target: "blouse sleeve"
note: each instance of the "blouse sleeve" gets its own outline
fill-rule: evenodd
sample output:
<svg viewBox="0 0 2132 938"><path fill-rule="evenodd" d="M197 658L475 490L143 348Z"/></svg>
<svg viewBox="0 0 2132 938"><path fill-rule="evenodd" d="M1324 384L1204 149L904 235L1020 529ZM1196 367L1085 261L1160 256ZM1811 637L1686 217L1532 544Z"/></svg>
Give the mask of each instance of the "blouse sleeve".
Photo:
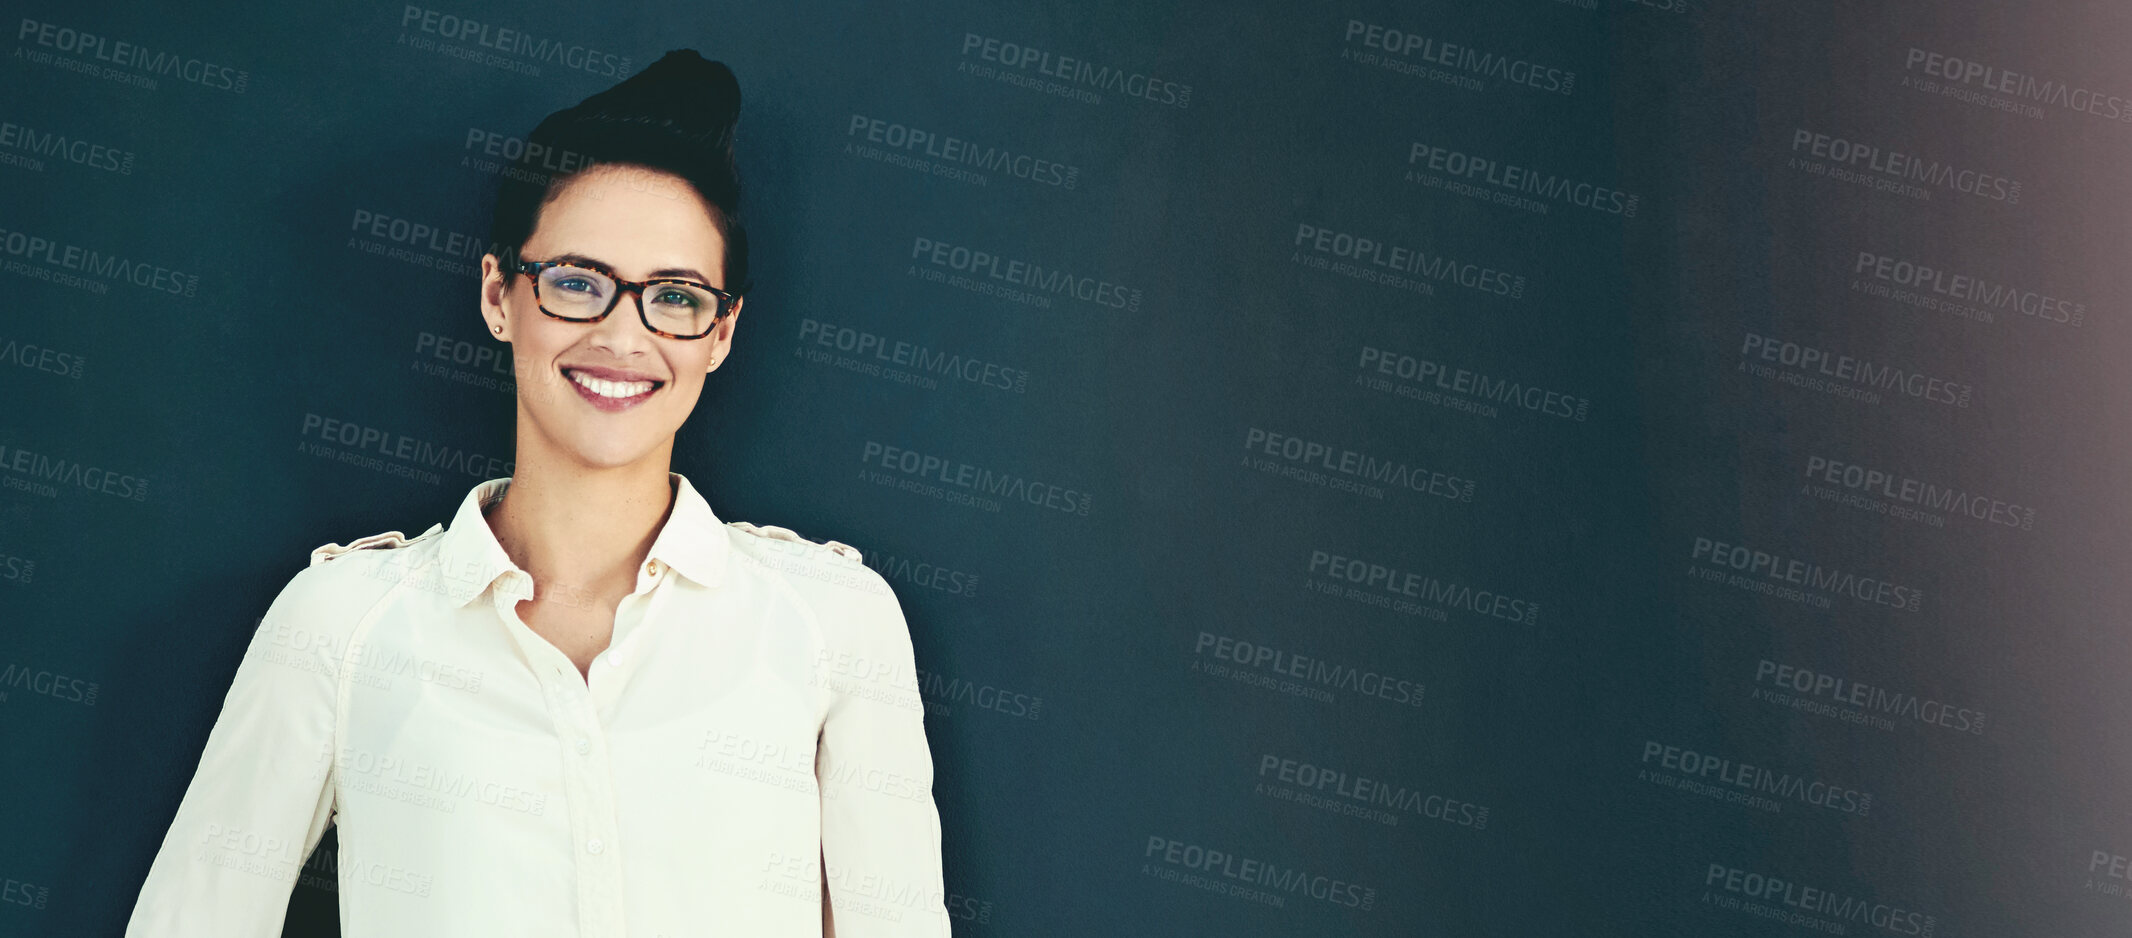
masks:
<svg viewBox="0 0 2132 938"><path fill-rule="evenodd" d="M941 825L932 793L933 766L925 733L911 637L901 607L884 580L875 575L868 578L877 588L867 592L852 628L843 633L852 647L830 650L836 661L832 695L819 738L816 769L820 789L822 864L825 884L824 935L841 938L945 938L950 935L942 873Z"/></svg>
<svg viewBox="0 0 2132 938"><path fill-rule="evenodd" d="M149 870L125 931L126 938L273 938L280 935L294 881L330 821L335 796L330 783L340 645L321 615L333 601L325 568L314 566L297 574L270 605L241 660L188 787Z"/></svg>

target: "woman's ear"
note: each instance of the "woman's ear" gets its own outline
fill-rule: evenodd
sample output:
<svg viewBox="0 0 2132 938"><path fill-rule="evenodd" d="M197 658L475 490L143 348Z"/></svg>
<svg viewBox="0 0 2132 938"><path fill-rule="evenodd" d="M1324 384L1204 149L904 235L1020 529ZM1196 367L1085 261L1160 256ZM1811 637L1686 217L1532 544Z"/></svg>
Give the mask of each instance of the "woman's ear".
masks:
<svg viewBox="0 0 2132 938"><path fill-rule="evenodd" d="M705 340L718 343L724 347L723 351L713 352L706 373L713 372L730 352L733 334L737 326L740 310L740 300L736 299L734 307Z"/></svg>
<svg viewBox="0 0 2132 938"><path fill-rule="evenodd" d="M494 254L485 254L482 263L482 278L477 299L480 314L491 333L501 341L510 342L507 332L508 325L503 306L504 293L508 282L500 263Z"/></svg>

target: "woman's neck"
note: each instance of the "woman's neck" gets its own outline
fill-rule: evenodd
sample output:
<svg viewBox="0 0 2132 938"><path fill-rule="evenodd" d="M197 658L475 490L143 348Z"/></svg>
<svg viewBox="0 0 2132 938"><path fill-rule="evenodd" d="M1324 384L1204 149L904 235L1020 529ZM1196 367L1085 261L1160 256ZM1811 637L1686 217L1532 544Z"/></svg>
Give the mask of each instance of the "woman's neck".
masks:
<svg viewBox="0 0 2132 938"><path fill-rule="evenodd" d="M501 500L487 512L488 523L509 558L533 577L538 600L561 588L597 596L622 595L634 589L636 568L642 564L671 512L676 492L668 471L655 459L628 466L593 470L559 470L520 462Z"/></svg>

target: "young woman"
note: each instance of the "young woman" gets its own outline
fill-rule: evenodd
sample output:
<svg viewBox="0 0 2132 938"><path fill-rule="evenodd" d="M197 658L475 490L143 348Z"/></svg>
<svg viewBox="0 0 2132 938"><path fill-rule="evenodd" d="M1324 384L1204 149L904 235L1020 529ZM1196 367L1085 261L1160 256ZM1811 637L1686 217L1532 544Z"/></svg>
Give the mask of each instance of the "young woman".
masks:
<svg viewBox="0 0 2132 938"><path fill-rule="evenodd" d="M478 305L490 333L513 348L517 378L515 475L476 485L450 521L409 540L396 531L320 548L272 602L245 657L131 916L128 936L278 936L296 875L329 823L338 827L337 887L345 936L948 935L938 820L909 634L896 597L850 546L717 517L689 480L670 470L674 434L731 348L749 278L731 145L740 91L726 66L677 49L629 80L545 119L528 138L532 156L502 182ZM544 177L534 162L570 167Z"/></svg>

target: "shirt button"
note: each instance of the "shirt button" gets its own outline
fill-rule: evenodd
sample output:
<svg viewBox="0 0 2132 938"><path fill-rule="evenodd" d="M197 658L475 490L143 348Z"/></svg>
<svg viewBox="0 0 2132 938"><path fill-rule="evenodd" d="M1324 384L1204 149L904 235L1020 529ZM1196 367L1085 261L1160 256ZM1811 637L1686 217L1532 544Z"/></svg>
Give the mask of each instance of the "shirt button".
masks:
<svg viewBox="0 0 2132 938"><path fill-rule="evenodd" d="M576 751L581 755L588 754L591 747L589 739L581 738L576 743Z"/></svg>
<svg viewBox="0 0 2132 938"><path fill-rule="evenodd" d="M644 569L646 574L654 577L658 575L660 567L660 562L655 559L647 562Z"/></svg>
<svg viewBox="0 0 2132 938"><path fill-rule="evenodd" d="M597 855L603 852L604 848L604 842L599 838L596 837L589 840L587 844L587 849L589 853Z"/></svg>

